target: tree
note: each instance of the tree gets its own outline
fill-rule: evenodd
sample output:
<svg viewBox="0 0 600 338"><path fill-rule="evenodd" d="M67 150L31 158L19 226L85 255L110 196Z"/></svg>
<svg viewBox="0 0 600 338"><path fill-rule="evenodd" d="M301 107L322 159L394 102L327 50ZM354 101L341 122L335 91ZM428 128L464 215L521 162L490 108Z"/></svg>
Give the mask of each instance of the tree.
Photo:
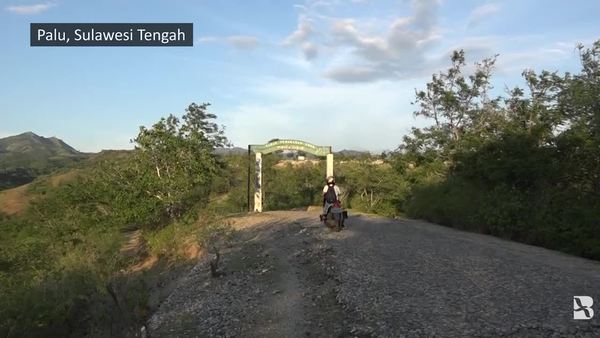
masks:
<svg viewBox="0 0 600 338"><path fill-rule="evenodd" d="M558 95L564 87L564 80L555 72L543 71L538 75L532 70L526 70L521 73L528 87L528 91L527 95L521 88L516 87L510 91L510 97L505 100L505 106L506 116L509 125L508 129L525 133L538 139L540 144L549 140L561 125L564 121L564 115L557 105L557 101Z"/></svg>
<svg viewBox="0 0 600 338"><path fill-rule="evenodd" d="M219 165L213 148L229 145L228 141L224 134L224 127L220 127L214 121L216 115L207 112L208 103L198 105L192 102L181 119L171 115L154 124L151 128L141 127L138 135L133 141L136 145L134 169L139 175L136 184L142 187L147 196L158 200L166 216L171 219L180 217L185 210L195 201L208 197L212 179L219 169Z"/></svg>
<svg viewBox="0 0 600 338"><path fill-rule="evenodd" d="M420 109L415 111L414 115L434 119L435 125L431 131L443 131L445 137L440 137L440 142L444 143L448 142L448 138L453 141L458 141L467 130L479 134L483 133L492 121L493 116L498 104L499 99L490 99L488 93L491 88L490 80L497 55L475 64L475 72L466 79L462 69L466 64L463 50L453 52L451 59L452 65L445 73L441 72L432 76L432 81L426 85L426 90L415 91L416 99L414 103L418 103Z"/></svg>
<svg viewBox="0 0 600 338"><path fill-rule="evenodd" d="M556 137L556 144L561 155L561 163L566 173L563 177L570 181L570 185L582 192L594 194L595 198L600 200L600 54L600 40L597 40L591 48L585 49L582 45L578 46L580 53L580 58L582 69L581 73L576 75L566 74L563 89L557 96L558 107L563 112L566 120L564 124L570 127Z"/></svg>
<svg viewBox="0 0 600 338"><path fill-rule="evenodd" d="M398 207L404 200L406 193L406 184L402 177L387 163L375 163L368 159L345 164L341 164L338 168L338 175L343 195L342 203L349 202L350 206L355 209L368 212L372 212L389 216L394 216L398 214Z"/></svg>
<svg viewBox="0 0 600 338"><path fill-rule="evenodd" d="M522 74L526 84L524 90L517 87L509 91L507 98L489 99L490 78L495 58L485 60L477 65L474 74L465 79L461 71L465 64L463 51L455 52L452 57L452 67L445 73L435 74L425 90L415 92L419 108L414 114L434 120L432 126L425 128L413 128L412 134L405 137L395 154L389 160L410 185L410 196L404 206L409 215L426 218L448 225L472 229L590 257L600 257L600 229L597 221L600 217L600 78L600 40L589 49L579 46L582 71L578 74L525 70Z"/></svg>

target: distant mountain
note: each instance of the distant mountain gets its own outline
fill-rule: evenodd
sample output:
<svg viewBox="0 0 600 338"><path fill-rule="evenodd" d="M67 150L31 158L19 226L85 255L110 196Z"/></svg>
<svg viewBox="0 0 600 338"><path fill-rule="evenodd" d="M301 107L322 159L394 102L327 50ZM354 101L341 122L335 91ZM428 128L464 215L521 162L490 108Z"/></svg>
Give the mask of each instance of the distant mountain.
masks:
<svg viewBox="0 0 600 338"><path fill-rule="evenodd" d="M349 150L343 149L345 150L337 151L339 152L334 152L334 155L336 155L350 158L363 157L368 157L372 155L369 151L365 151Z"/></svg>
<svg viewBox="0 0 600 338"><path fill-rule="evenodd" d="M32 154L51 156L68 156L81 154L79 152L61 140L55 137L46 138L38 135L32 132L28 132L0 139L0 154L9 153Z"/></svg>
<svg viewBox="0 0 600 338"><path fill-rule="evenodd" d="M213 152L217 155L242 155L247 154L248 150L243 148L238 147L234 147L232 148L216 148Z"/></svg>
<svg viewBox="0 0 600 338"><path fill-rule="evenodd" d="M357 158L368 157L372 155L369 151L365 151L349 150L345 149L334 153L335 157L336 156L347 158ZM247 149L239 147L232 148L216 148L214 153L218 155L243 155L247 154ZM286 158L295 157L299 152L307 158L315 158L315 156L310 154L304 154L303 152L293 151L279 151L274 153L281 158Z"/></svg>
<svg viewBox="0 0 600 338"><path fill-rule="evenodd" d="M0 139L0 190L24 184L30 182L38 176L49 173L57 169L68 166L89 156L88 154L79 152L61 140L55 137L46 138L31 132L21 134Z"/></svg>

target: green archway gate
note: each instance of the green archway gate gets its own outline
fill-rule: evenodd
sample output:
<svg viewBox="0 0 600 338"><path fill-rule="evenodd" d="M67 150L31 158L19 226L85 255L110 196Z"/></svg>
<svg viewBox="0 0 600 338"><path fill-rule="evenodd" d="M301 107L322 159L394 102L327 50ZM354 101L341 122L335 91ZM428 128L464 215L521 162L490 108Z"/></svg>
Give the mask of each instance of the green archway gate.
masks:
<svg viewBox="0 0 600 338"><path fill-rule="evenodd" d="M248 145L248 181L247 190L248 194L247 199L248 211L250 211L250 169L251 153L255 152L255 171L254 212L262 212L262 201L263 197L262 184L262 154L268 154L280 150L294 150L301 151L312 154L316 156L325 156L327 159L327 163L326 176L333 176L333 154L330 146L318 146L304 141L287 139L289 140L275 140L263 145Z"/></svg>

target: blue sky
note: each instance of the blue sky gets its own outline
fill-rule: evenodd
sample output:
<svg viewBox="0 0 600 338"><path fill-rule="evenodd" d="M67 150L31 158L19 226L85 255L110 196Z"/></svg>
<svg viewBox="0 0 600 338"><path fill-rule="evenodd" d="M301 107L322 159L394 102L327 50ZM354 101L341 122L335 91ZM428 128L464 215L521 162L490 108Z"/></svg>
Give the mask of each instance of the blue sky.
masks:
<svg viewBox="0 0 600 338"><path fill-rule="evenodd" d="M524 68L577 72L579 66L575 46L579 42L586 44L600 38L600 1L531 1L501 0L495 1L409 0L387 1L363 0L244 1L147 0L142 1L0 0L0 137L31 131L47 137L57 136L81 151L130 148L140 125L148 126L169 113L181 115L190 102L209 102L235 145L245 147L249 143L263 143L273 138L295 138L340 149L381 151L394 149L412 126L425 126L429 122L413 118L414 89L424 87L431 74L447 67L452 49L465 48L469 63L499 53L494 86L499 95L506 88L521 84L520 73ZM194 22L194 47L161 48L145 47L29 47L29 26L33 22Z"/></svg>

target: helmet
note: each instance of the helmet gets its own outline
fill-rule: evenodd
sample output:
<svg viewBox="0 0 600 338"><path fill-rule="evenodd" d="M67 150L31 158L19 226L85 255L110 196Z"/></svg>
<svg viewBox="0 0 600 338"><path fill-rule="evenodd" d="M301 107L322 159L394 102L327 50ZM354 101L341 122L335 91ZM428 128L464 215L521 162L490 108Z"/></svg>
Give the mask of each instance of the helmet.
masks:
<svg viewBox="0 0 600 338"><path fill-rule="evenodd" d="M327 184L334 183L335 183L335 180L333 176L328 176L326 179Z"/></svg>

